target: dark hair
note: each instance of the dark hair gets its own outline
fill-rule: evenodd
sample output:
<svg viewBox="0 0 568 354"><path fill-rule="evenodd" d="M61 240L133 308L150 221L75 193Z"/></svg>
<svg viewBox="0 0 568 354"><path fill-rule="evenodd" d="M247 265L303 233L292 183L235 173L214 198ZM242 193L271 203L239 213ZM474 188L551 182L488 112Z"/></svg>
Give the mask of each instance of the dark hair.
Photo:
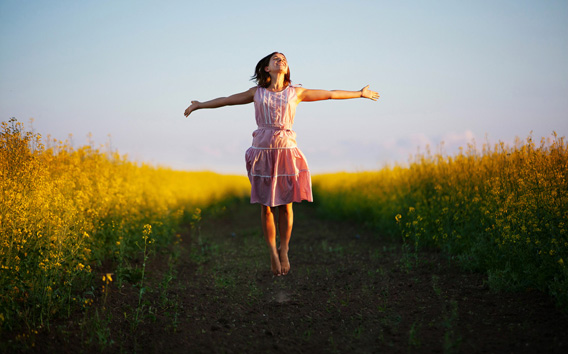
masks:
<svg viewBox="0 0 568 354"><path fill-rule="evenodd" d="M262 86L260 87L266 88L270 85L271 81L271 77L265 70L266 67L269 66L271 57L276 54L285 55L279 52L273 52L260 60L257 64L255 70L254 74L251 79L252 80L256 81L257 85ZM285 73L284 83L285 87L291 85L290 72L289 66L286 75Z"/></svg>

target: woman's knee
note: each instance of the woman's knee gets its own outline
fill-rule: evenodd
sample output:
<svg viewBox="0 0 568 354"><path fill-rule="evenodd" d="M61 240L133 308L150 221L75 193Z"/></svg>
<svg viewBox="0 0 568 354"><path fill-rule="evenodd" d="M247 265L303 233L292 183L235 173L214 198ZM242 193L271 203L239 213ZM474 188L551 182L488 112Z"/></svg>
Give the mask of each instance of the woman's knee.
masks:
<svg viewBox="0 0 568 354"><path fill-rule="evenodd" d="M272 214L272 210L271 207L265 205L261 205L261 214L264 215L270 215Z"/></svg>
<svg viewBox="0 0 568 354"><path fill-rule="evenodd" d="M292 203L289 204L280 206L279 207L279 211L280 215L292 215L293 212L292 207Z"/></svg>

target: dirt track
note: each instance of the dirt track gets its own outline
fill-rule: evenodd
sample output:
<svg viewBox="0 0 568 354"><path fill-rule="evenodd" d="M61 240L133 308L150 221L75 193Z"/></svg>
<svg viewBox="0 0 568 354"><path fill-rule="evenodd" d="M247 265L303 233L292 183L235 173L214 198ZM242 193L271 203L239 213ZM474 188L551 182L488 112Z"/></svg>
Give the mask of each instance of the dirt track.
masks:
<svg viewBox="0 0 568 354"><path fill-rule="evenodd" d="M140 321L134 321L133 315L138 305L138 290L126 282L122 288L112 288L103 311L100 299L86 317L82 315L53 327L49 334L39 334L33 352L93 352L254 353L258 352L303 353L384 353L477 352L506 353L567 352L568 319L556 310L552 300L535 290L518 293L494 293L487 287L484 275L465 273L439 253L423 251L416 260L410 252L404 252L401 243L353 224L318 218L315 207L303 204L295 206L295 222L290 251L291 273L282 277L273 277L270 272L269 256L261 236L258 206L242 202L229 205L225 212L205 212L199 230L183 236L182 249L175 258L161 256L152 261L148 268L149 291L144 295Z"/></svg>

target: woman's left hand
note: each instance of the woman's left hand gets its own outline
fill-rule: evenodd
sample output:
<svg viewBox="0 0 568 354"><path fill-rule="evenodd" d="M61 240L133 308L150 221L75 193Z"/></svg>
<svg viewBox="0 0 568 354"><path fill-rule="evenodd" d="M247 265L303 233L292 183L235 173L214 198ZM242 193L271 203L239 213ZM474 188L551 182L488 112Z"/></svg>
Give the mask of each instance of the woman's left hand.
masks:
<svg viewBox="0 0 568 354"><path fill-rule="evenodd" d="M361 92L361 97L367 98L372 100L377 101L380 96L379 96L378 92L373 91L369 89L369 85L366 86L360 90Z"/></svg>

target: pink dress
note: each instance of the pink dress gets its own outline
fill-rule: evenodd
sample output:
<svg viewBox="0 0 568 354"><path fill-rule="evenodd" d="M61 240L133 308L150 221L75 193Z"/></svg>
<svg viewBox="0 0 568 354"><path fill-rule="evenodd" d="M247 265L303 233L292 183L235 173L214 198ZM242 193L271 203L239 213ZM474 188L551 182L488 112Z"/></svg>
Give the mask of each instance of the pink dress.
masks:
<svg viewBox="0 0 568 354"><path fill-rule="evenodd" d="M245 153L248 176L251 183L251 203L259 203L271 207L306 200L311 202L313 199L310 173L306 159L296 144L296 134L292 129L297 103L295 87L289 86L281 92L273 92L259 86L254 97L255 115L258 129L254 131L252 145Z"/></svg>

